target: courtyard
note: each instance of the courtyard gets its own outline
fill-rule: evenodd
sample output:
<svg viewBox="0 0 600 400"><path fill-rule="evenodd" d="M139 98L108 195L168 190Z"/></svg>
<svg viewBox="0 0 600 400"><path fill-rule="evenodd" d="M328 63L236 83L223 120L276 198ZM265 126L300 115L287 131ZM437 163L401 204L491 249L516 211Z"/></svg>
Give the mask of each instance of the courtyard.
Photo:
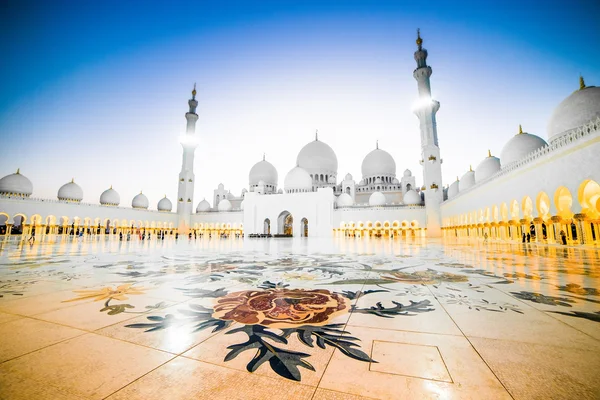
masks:
<svg viewBox="0 0 600 400"><path fill-rule="evenodd" d="M596 248L454 240L351 238L318 239L314 238L276 239L211 238L119 241L116 237L74 239L59 236L31 245L26 242L6 243L0 249L0 399L267 399L276 394L285 399L398 399L403 398L486 399L591 399L600 396L598 379L600 342L600 251Z"/></svg>

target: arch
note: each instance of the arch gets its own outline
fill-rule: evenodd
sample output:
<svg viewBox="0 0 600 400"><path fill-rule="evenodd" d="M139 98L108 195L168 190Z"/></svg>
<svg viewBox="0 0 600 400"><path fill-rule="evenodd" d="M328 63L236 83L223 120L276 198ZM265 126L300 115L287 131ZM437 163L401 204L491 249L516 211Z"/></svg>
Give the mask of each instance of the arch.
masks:
<svg viewBox="0 0 600 400"><path fill-rule="evenodd" d="M569 190L566 187L562 186L555 191L554 197L554 201L557 212L558 215L564 218L570 218L574 215L571 210L572 202L572 196Z"/></svg>
<svg viewBox="0 0 600 400"><path fill-rule="evenodd" d="M592 217L598 217L600 214L600 185L596 182L592 180L586 180L579 186L578 193L578 200L580 204L582 209L582 213L588 214Z"/></svg>
<svg viewBox="0 0 600 400"><path fill-rule="evenodd" d="M500 219L499 209L497 205L493 205L492 210L492 219L494 222L498 222Z"/></svg>
<svg viewBox="0 0 600 400"><path fill-rule="evenodd" d="M281 234L293 236L293 216L289 211L285 210L280 213L278 217L278 234Z"/></svg>
<svg viewBox="0 0 600 400"><path fill-rule="evenodd" d="M533 203L530 197L529 196L525 196L522 201L522 205L523 217L526 219L532 219L533 217Z"/></svg>
<svg viewBox="0 0 600 400"><path fill-rule="evenodd" d="M510 212L510 216L512 220L519 220L520 218L520 208L518 203L517 200L513 200L511 203Z"/></svg>
<svg viewBox="0 0 600 400"><path fill-rule="evenodd" d="M308 237L308 220L305 216L301 221L301 236L304 237Z"/></svg>
<svg viewBox="0 0 600 400"><path fill-rule="evenodd" d="M33 225L41 225L43 220L40 214L35 214L31 216L30 220L31 220L30 224Z"/></svg>
<svg viewBox="0 0 600 400"><path fill-rule="evenodd" d="M542 218L542 219L546 219L550 217L550 208L551 204L549 196L545 192L541 191L537 196L536 201L536 207L538 214L538 216Z"/></svg>
<svg viewBox="0 0 600 400"><path fill-rule="evenodd" d="M509 212L507 204L504 202L503 202L500 207L500 214L502 221L503 221L507 222L509 219Z"/></svg>
<svg viewBox="0 0 600 400"><path fill-rule="evenodd" d="M263 233L268 235L271 234L271 222L269 218L266 218L263 223Z"/></svg>

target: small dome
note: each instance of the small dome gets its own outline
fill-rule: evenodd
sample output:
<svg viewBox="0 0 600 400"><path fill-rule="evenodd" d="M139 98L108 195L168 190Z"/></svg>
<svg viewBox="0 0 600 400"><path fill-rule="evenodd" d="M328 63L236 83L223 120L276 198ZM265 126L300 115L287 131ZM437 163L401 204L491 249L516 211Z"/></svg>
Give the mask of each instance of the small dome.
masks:
<svg viewBox="0 0 600 400"><path fill-rule="evenodd" d="M243 200L240 204L240 210L244 210L244 204L245 200Z"/></svg>
<svg viewBox="0 0 600 400"><path fill-rule="evenodd" d="M252 186L257 185L260 181L264 181L267 184L271 185L276 186L278 182L278 175L277 171L274 166L270 163L263 159L263 160L255 164L251 169L249 173L249 185Z"/></svg>
<svg viewBox="0 0 600 400"><path fill-rule="evenodd" d="M459 192L459 182L458 177L456 181L455 181L449 186L447 194L448 195L448 199L450 199L456 196Z"/></svg>
<svg viewBox="0 0 600 400"><path fill-rule="evenodd" d="M407 191L403 198L403 203L406 205L421 205L421 198L417 192L412 189Z"/></svg>
<svg viewBox="0 0 600 400"><path fill-rule="evenodd" d="M380 177L378 177L377 179L376 177L375 184L381 184L382 182L382 181Z"/></svg>
<svg viewBox="0 0 600 400"><path fill-rule="evenodd" d="M548 137L549 141L555 140L571 130L586 124L600 117L600 87L591 86L587 87L581 81L583 88L574 92L559 104L551 116L548 126Z"/></svg>
<svg viewBox="0 0 600 400"><path fill-rule="evenodd" d="M158 211L163 211L168 212L172 211L172 202L165 196L165 197L159 201L157 207Z"/></svg>
<svg viewBox="0 0 600 400"><path fill-rule="evenodd" d="M32 193L33 187L31 181L17 170L17 172L13 174L8 175L0 179L0 195L14 196L21 197L29 197Z"/></svg>
<svg viewBox="0 0 600 400"><path fill-rule="evenodd" d="M343 193L337 197L336 203L338 207L346 207L351 206L355 203L354 202L352 198L349 194L345 193Z"/></svg>
<svg viewBox="0 0 600 400"><path fill-rule="evenodd" d="M202 212L206 212L210 210L210 203L205 199L203 199L198 205L196 209L197 214L198 213Z"/></svg>
<svg viewBox="0 0 600 400"><path fill-rule="evenodd" d="M397 178L394 178L392 182L394 184L399 184L400 183Z"/></svg>
<svg viewBox="0 0 600 400"><path fill-rule="evenodd" d="M476 181L475 180L475 172L471 169L465 173L461 178L459 182L459 191L462 191L467 189L475 185Z"/></svg>
<svg viewBox="0 0 600 400"><path fill-rule="evenodd" d="M386 204L386 199L384 194L380 192L376 192L372 193L369 199L369 205L372 206L381 206Z"/></svg>
<svg viewBox="0 0 600 400"><path fill-rule="evenodd" d="M501 169L500 159L491 155L489 152L487 157L479 164L475 170L475 181L478 183L488 178L494 174Z"/></svg>
<svg viewBox="0 0 600 400"><path fill-rule="evenodd" d="M72 180L72 181L62 186L61 187L58 192L57 197L59 200L64 201L80 202L83 198L83 191L81 187Z"/></svg>
<svg viewBox="0 0 600 400"><path fill-rule="evenodd" d="M279 194L283 194L284 192L282 188L279 188L277 192Z"/></svg>
<svg viewBox="0 0 600 400"><path fill-rule="evenodd" d="M286 192L295 191L300 191L304 192L308 191L312 191L312 179L306 170L298 166L290 170L286 176L284 182L284 187Z"/></svg>
<svg viewBox="0 0 600 400"><path fill-rule="evenodd" d="M232 209L232 205L230 201L226 199L222 199L218 204L218 211L229 211Z"/></svg>
<svg viewBox="0 0 600 400"><path fill-rule="evenodd" d="M408 169L406 169L403 174L404 177L410 177L412 176L412 172Z"/></svg>
<svg viewBox="0 0 600 400"><path fill-rule="evenodd" d="M396 165L392 156L387 152L381 149L377 148L366 155L362 163L361 169L363 177L364 178L375 176L395 176L396 172Z"/></svg>
<svg viewBox="0 0 600 400"><path fill-rule="evenodd" d="M348 181L352 181L353 179L352 175L349 173L345 176L344 180Z"/></svg>
<svg viewBox="0 0 600 400"><path fill-rule="evenodd" d="M132 206L133 208L142 209L147 209L149 206L149 202L147 197L141 192L133 198L132 202Z"/></svg>
<svg viewBox="0 0 600 400"><path fill-rule="evenodd" d="M359 186L364 186L365 184L365 180L363 179L359 182Z"/></svg>
<svg viewBox="0 0 600 400"><path fill-rule="evenodd" d="M505 145L502 150L501 155L502 165L507 166L514 162L521 160L529 154L547 145L547 144L541 137L527 133L523 133L520 128L520 133L512 137Z"/></svg>
<svg viewBox="0 0 600 400"><path fill-rule="evenodd" d="M309 143L302 148L297 157L297 165L310 173L328 173L337 174L338 164L337 158L335 153L331 147L322 141L316 140Z"/></svg>
<svg viewBox="0 0 600 400"><path fill-rule="evenodd" d="M103 205L118 206L120 202L120 195L111 186L111 187L103 192L100 197L100 204Z"/></svg>

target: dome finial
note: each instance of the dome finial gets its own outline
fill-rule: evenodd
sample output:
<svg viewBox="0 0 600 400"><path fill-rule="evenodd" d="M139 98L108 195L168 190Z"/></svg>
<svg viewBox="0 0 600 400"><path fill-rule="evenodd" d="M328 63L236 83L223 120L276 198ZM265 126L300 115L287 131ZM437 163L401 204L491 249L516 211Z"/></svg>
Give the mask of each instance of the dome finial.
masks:
<svg viewBox="0 0 600 400"><path fill-rule="evenodd" d="M20 168L18 168L16 172L16 174L20 174Z"/></svg>
<svg viewBox="0 0 600 400"><path fill-rule="evenodd" d="M195 99L195 97L197 93L196 88L196 83L194 83L194 87L192 92L193 98L194 101Z"/></svg>
<svg viewBox="0 0 600 400"><path fill-rule="evenodd" d="M585 89L586 87L583 76L580 75L579 80L580 86L579 90Z"/></svg>
<svg viewBox="0 0 600 400"><path fill-rule="evenodd" d="M459 177L457 175L456 179L457 183L459 181Z"/></svg>
<svg viewBox="0 0 600 400"><path fill-rule="evenodd" d="M318 129L316 129L315 136L315 141L318 141Z"/></svg>
<svg viewBox="0 0 600 400"><path fill-rule="evenodd" d="M469 171L472 172L473 172L472 167L472 165L470 165L470 167Z"/></svg>
<svg viewBox="0 0 600 400"><path fill-rule="evenodd" d="M263 161L265 161L265 153L263 153Z"/></svg>
<svg viewBox="0 0 600 400"><path fill-rule="evenodd" d="M522 126L523 125L519 124L519 134L523 134Z"/></svg>
<svg viewBox="0 0 600 400"><path fill-rule="evenodd" d="M376 140L376 149L379 149L378 144L378 140Z"/></svg>
<svg viewBox="0 0 600 400"><path fill-rule="evenodd" d="M420 36L420 28L418 28L417 31L417 36L416 43L418 47L419 50L421 50L422 46L422 42L423 42L422 38Z"/></svg>
<svg viewBox="0 0 600 400"><path fill-rule="evenodd" d="M488 149L488 157L492 157L491 151L492 150Z"/></svg>
<svg viewBox="0 0 600 400"><path fill-rule="evenodd" d="M72 178L71 183L74 183L74 178Z"/></svg>
<svg viewBox="0 0 600 400"><path fill-rule="evenodd" d="M112 183L110 186L110 189L113 189Z"/></svg>

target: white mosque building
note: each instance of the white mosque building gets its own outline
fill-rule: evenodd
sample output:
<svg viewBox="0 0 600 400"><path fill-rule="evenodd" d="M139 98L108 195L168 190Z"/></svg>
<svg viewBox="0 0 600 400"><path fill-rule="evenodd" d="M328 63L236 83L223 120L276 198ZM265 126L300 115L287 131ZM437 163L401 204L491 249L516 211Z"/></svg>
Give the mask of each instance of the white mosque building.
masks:
<svg viewBox="0 0 600 400"><path fill-rule="evenodd" d="M441 170L442 159L437 136L436 113L441 105L431 97L430 77L432 72L419 34L414 55L417 66L413 73L418 85L419 102L414 111L420 122L422 178L418 186L412 171L406 170L398 177L396 164L391 154L378 146L366 155L361 166L362 178L356 180L350 173L338 179L338 162L334 150L315 135L315 140L305 145L298 154L295 167L285 175L283 188L278 187L279 177L277 169L264 158L249 170L248 188L242 189L239 196L234 195L221 184L215 189L212 204L204 198L194 210L194 152L200 140L195 133L197 99L195 87L188 104L186 136L182 142L183 152L182 168L178 178L178 199L159 199L156 210L149 210L149 199L141 192L133 198L130 207L123 207L118 192L111 187L101 194L98 204L83 204L83 189L73 180L58 189L57 200L32 198L33 184L19 171L0 179L0 235L21 234L22 239L35 231L37 236L67 234L76 231L104 235L135 231L214 235L229 234L263 234L324 237L335 235L357 236L485 238L512 241L530 240L539 242L577 244L600 244L600 87L586 86L581 77L579 88L558 105L549 123L547 140L521 129L507 141L498 158L490 154L454 182L444 187Z"/></svg>

